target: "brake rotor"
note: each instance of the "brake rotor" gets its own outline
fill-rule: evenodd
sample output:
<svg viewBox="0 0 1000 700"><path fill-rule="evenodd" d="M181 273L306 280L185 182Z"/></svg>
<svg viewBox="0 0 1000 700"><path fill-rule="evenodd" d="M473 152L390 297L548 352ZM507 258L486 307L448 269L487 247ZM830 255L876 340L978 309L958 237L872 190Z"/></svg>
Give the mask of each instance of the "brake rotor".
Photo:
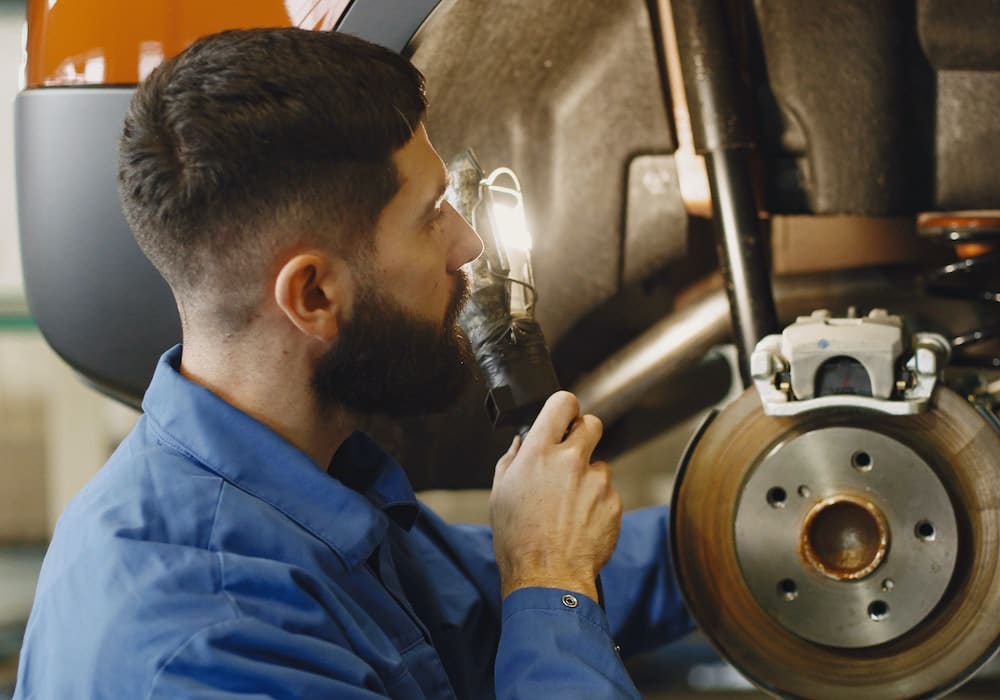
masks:
<svg viewBox="0 0 1000 700"><path fill-rule="evenodd" d="M929 411L915 416L899 417L857 410L829 410L790 417L765 417L757 391L751 388L713 419L696 438L677 477L672 514L673 557L683 595L694 618L721 654L760 688L780 697L817 699L933 698L961 684L994 654L1000 641L1000 435L969 403L948 389L939 388Z"/></svg>

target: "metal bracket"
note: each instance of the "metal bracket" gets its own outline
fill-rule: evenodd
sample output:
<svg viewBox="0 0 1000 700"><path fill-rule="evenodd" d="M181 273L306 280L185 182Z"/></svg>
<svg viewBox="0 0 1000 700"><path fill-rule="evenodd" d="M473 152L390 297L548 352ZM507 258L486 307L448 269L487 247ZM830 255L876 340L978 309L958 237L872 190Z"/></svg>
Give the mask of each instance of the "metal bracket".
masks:
<svg viewBox="0 0 1000 700"><path fill-rule="evenodd" d="M751 373L766 415L790 416L821 409L851 407L893 415L913 415L925 411L942 371L950 356L950 345L944 337L935 333L918 333L906 335L901 317L876 308L865 317L832 317L826 309L799 318L779 335L769 335L758 342L750 359Z"/></svg>

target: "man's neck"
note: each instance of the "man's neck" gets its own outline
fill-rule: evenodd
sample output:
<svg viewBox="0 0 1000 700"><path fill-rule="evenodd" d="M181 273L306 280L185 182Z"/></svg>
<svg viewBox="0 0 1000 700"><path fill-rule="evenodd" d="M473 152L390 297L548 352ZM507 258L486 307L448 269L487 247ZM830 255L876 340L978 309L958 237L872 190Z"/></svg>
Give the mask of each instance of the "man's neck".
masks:
<svg viewBox="0 0 1000 700"><path fill-rule="evenodd" d="M326 470L340 445L356 429L353 417L341 411L326 415L318 409L310 387L311 367L305 357L297 357L277 347L261 352L259 348L249 351L238 343L209 343L185 337L180 370L184 377L208 389L227 402L270 428L276 433L311 457L321 469Z"/></svg>

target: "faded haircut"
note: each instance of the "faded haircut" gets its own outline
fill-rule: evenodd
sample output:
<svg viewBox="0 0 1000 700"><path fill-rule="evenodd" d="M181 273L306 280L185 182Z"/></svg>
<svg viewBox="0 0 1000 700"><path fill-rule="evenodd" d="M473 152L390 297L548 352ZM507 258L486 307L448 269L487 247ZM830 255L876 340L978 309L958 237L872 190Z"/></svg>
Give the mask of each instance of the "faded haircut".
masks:
<svg viewBox="0 0 1000 700"><path fill-rule="evenodd" d="M426 111L423 75L400 55L349 35L287 28L228 31L203 38L160 66L137 88L126 117L119 151L119 187L126 218L141 249L167 281L181 304L210 312L212 323L229 332L241 329L253 319L262 297L266 272L278 250L298 242L332 247L347 259L370 247L377 216L400 188L392 154L408 142Z"/></svg>

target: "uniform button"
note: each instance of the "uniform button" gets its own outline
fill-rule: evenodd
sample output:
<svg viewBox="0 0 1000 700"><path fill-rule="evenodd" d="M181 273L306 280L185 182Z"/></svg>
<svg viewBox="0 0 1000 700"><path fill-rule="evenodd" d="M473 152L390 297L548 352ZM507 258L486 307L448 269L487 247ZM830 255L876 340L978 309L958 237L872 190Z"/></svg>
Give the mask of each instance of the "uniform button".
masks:
<svg viewBox="0 0 1000 700"><path fill-rule="evenodd" d="M565 594L561 599L564 606L568 608L576 608L578 605L578 601L576 597L569 594Z"/></svg>

